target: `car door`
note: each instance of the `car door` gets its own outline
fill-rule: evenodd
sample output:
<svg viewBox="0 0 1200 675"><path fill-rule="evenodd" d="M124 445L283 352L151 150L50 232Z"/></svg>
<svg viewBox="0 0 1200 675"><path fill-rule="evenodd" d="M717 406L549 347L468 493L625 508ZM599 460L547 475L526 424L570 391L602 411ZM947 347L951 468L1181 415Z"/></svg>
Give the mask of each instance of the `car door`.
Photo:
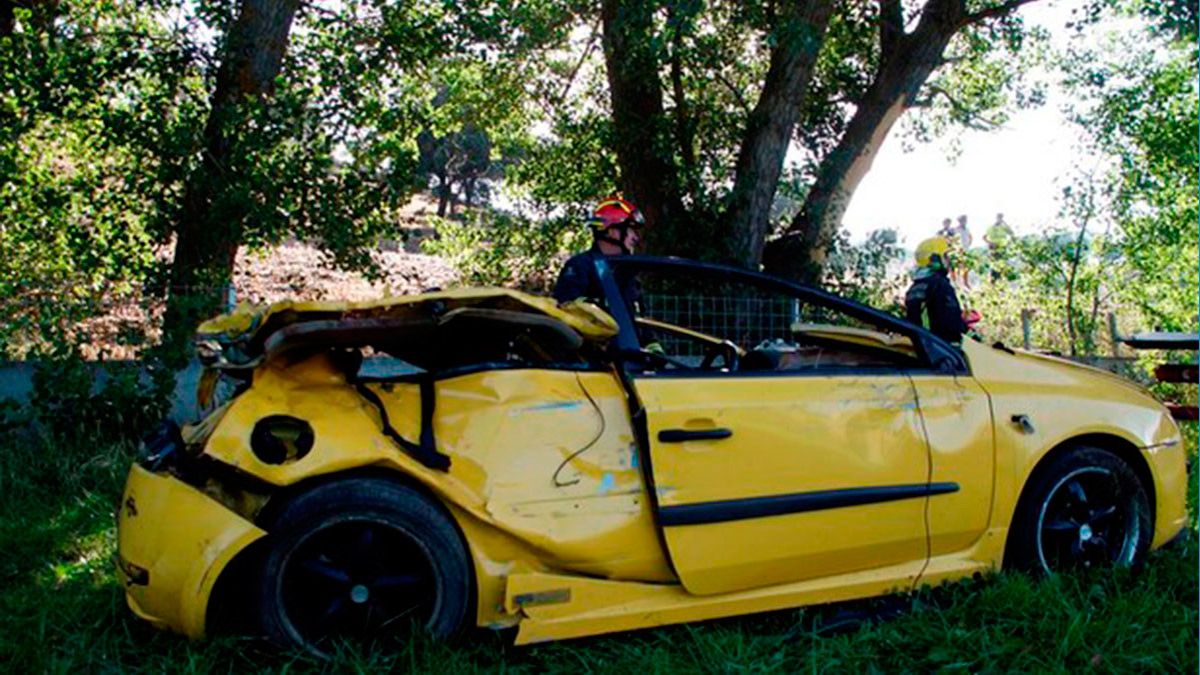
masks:
<svg viewBox="0 0 1200 675"><path fill-rule="evenodd" d="M848 354L829 339L798 338L794 328L812 320L829 321L829 312L814 314L805 299L729 279L672 279L662 284L641 273L639 301L630 314L652 320L638 327L638 343L650 348L641 360L630 358L631 381L645 413L649 461L657 502L657 516L675 571L689 593L712 594L905 564L915 576L926 559L925 507L930 493L953 488L929 483L930 457L909 372L913 358L873 354L868 347ZM746 354L735 368L704 356L705 344L694 345L674 330L668 335L648 334L645 324L665 323L733 342Z"/></svg>
<svg viewBox="0 0 1200 675"><path fill-rule="evenodd" d="M636 376L635 387L646 412L652 472L658 503L658 517L675 570L689 593L708 594L807 579L925 559L924 507L927 490L928 455L917 417L915 400L908 382L896 375L741 377L730 375L691 377L664 372Z"/></svg>
<svg viewBox="0 0 1200 675"><path fill-rule="evenodd" d="M989 523L994 500L995 456L990 400L980 385L969 375L913 374L913 382L919 398L931 451L931 480L935 483L954 483L959 490L930 501L930 552L933 557L963 551L983 537Z"/></svg>

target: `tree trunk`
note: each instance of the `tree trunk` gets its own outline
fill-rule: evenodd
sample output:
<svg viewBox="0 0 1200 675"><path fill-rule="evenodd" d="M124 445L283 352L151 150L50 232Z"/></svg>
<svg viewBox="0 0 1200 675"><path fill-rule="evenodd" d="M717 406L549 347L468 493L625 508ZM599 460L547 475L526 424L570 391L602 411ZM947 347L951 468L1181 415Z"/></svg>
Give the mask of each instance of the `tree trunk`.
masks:
<svg viewBox="0 0 1200 675"><path fill-rule="evenodd" d="M776 45L771 52L771 60L765 83L756 105L749 117L736 168L736 179L727 204L724 220L732 258L747 268L757 268L770 225L769 218L784 160L801 107L805 90L811 78L833 7L832 0L805 0L784 4L776 34Z"/></svg>
<svg viewBox="0 0 1200 675"><path fill-rule="evenodd" d="M683 171L687 182L688 192L694 194L695 182L698 179L694 137L695 126L688 109L684 83L682 56L684 32L690 24L689 20L679 16L675 4L668 4L668 23L673 25L672 43L670 62L670 76L672 87L672 95L675 107L675 133Z"/></svg>
<svg viewBox="0 0 1200 675"><path fill-rule="evenodd" d="M850 198L869 169L883 141L904 110L903 94L889 90L896 88L890 82L887 87L872 88L859 107L838 144L821 163L815 183L811 187L801 210L786 229L784 235L764 248L763 265L772 273L812 283L819 281L828 250L832 243Z"/></svg>
<svg viewBox="0 0 1200 675"><path fill-rule="evenodd" d="M202 161L189 177L184 194L176 230L176 241L170 292L164 329L164 345L175 350L184 347L198 322L219 309L224 287L231 281L234 262L240 243L248 204L233 202L222 192L238 178L230 161L234 156L238 128L246 126L247 105L268 98L273 94L275 81L280 72L292 23L299 6L299 0L242 0L238 16L225 37L222 58L211 100L211 108L203 134L204 147Z"/></svg>
<svg viewBox="0 0 1200 675"><path fill-rule="evenodd" d="M438 200L437 217L442 218L446 218L450 202L451 192L450 186L448 182L448 178L444 172L435 174L439 181L437 190Z"/></svg>
<svg viewBox="0 0 1200 675"><path fill-rule="evenodd" d="M1074 308L1078 270L1083 257L1083 247L1091 214L1086 212L1081 219L1079 230L1072 255L1067 282L1066 309L1066 321L1068 330L1069 350L1071 356L1076 356L1078 352L1078 342Z"/></svg>
<svg viewBox="0 0 1200 675"><path fill-rule="evenodd" d="M15 9L16 5L14 0L0 0L0 37L13 35L12 34L15 29Z"/></svg>
<svg viewBox="0 0 1200 675"><path fill-rule="evenodd" d="M615 148L621 174L620 183L625 195L642 210L646 218L651 247L664 238L659 226L686 217L679 191L676 171L669 154L670 130L666 122L654 35L653 16L658 4L644 0L604 0L602 6L603 42L616 139Z"/></svg>

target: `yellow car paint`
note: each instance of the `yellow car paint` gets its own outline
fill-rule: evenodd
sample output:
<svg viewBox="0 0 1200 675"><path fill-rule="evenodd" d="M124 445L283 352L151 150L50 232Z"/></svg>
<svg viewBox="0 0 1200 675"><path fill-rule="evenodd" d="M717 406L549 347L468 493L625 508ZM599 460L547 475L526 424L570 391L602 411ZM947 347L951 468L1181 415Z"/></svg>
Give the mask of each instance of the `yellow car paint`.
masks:
<svg viewBox="0 0 1200 675"><path fill-rule="evenodd" d="M937 556L963 550L978 540L990 526L996 471L991 411L988 396L976 381L969 377L923 374L912 374L912 381L919 404L922 428L927 437L930 456L930 479L932 483L955 482L959 491L929 499L929 555Z"/></svg>
<svg viewBox="0 0 1200 675"><path fill-rule="evenodd" d="M967 342L962 347L972 374L946 375L923 371L844 375L816 373L761 376L715 372L697 377L637 375L629 392L617 371L539 368L486 369L438 377L433 425L438 450L451 458L447 472L428 468L383 434L380 412L351 382L343 364L325 352L283 353L255 365L249 388L184 435L194 452L257 481L250 494L237 495L136 466L131 471L119 521L121 568L131 576L145 570L148 583L126 586L131 608L155 624L200 638L213 585L234 556L267 533L254 524L259 508L275 494L353 470L380 471L420 486L441 503L463 533L474 567L478 626L519 626L519 644L878 595L1000 568L1009 525L1022 488L1047 454L1081 439L1144 460L1155 510L1154 548L1170 540L1186 524L1186 471L1178 430L1163 407L1138 388L1087 368ZM296 303L251 309L205 324L205 337L243 344L267 323L360 313L403 313L427 301L526 308L558 319L601 344L616 331L610 318L584 302L560 307L545 299L500 289L445 292L367 303ZM690 505L859 487L954 484L958 490L909 499L727 522L660 526L661 513ZM249 447L256 422L279 413L309 422L316 442L302 458L266 464ZM381 401L393 429L406 440L419 438L421 403L418 384L402 379L362 384ZM659 432L734 430L728 438L663 442ZM874 337L829 330L821 338L874 345ZM644 405L646 446L630 416Z"/></svg>
<svg viewBox="0 0 1200 675"><path fill-rule="evenodd" d="M927 476L926 448L911 387L904 376L898 375L837 377L810 375L771 377L726 377L700 385L691 377L638 377L634 385L647 410L655 485L660 508L795 493L801 484L807 493L851 487L925 484ZM924 498L895 501L728 522L664 527L668 549L684 587L693 594L713 594L831 575L922 558L925 551ZM658 435L667 428L734 430L728 439L663 443Z"/></svg>
<svg viewBox="0 0 1200 675"><path fill-rule="evenodd" d="M975 378L991 398L996 444L997 486L993 521L1009 522L1022 489L1038 462L1052 450L1082 438L1091 444L1126 450L1145 460L1151 481L1151 504L1156 504L1154 549L1173 539L1186 524L1186 456L1178 428L1166 408L1133 383L1106 372L1066 361L1022 352L1009 353L967 340L962 347L970 360ZM1012 420L1015 415L1027 415L1033 431L1027 431Z"/></svg>
<svg viewBox="0 0 1200 675"><path fill-rule="evenodd" d="M485 625L512 621L490 609L498 605L502 587L490 582L506 572L488 552L495 548L535 569L554 569L604 577L663 582L674 580L654 531L649 501L639 469L625 395L613 373L539 370L485 371L437 382L435 432L440 450L452 457L449 472L429 471L382 434L377 412L349 385L327 357L318 355L299 363L270 362L256 372L254 385L231 404L221 425L209 438L204 454L279 487L359 467L377 467L413 477L450 506L460 527L474 534L467 537L484 590L491 588L493 597L479 599L479 622ZM249 436L257 419L285 413L311 422L316 440L313 449L299 461L276 465L264 464L250 450ZM417 439L419 431L418 385L407 384L369 385L385 403L392 425L402 437Z"/></svg>
<svg viewBox="0 0 1200 675"><path fill-rule="evenodd" d="M712 346L721 346L725 344L721 339L713 336L670 323L646 317L639 317L635 320L638 326L665 332L676 335L688 337L694 340L706 343ZM735 346L738 356L744 356L746 352L743 348Z"/></svg>
<svg viewBox="0 0 1200 675"><path fill-rule="evenodd" d="M161 628L168 628L196 638L203 636L209 595L222 571L234 556L266 533L196 489L169 475L153 473L136 464L130 472L119 508L118 521L120 575L124 582L128 604L136 614Z"/></svg>
<svg viewBox="0 0 1200 675"><path fill-rule="evenodd" d="M837 340L848 343L876 347L908 356L915 355L915 350L910 338L900 335L893 335L865 329L843 326L796 322L790 328L791 332L798 335Z"/></svg>

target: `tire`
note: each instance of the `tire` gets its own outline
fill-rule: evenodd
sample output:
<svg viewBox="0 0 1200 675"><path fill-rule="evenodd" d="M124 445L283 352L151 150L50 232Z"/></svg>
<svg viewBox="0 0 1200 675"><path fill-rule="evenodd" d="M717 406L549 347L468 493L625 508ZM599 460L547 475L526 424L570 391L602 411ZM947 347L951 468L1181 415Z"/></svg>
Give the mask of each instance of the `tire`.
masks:
<svg viewBox="0 0 1200 675"><path fill-rule="evenodd" d="M1006 568L1018 568L1040 576L1069 570L1107 566L1136 567L1145 559L1153 534L1151 507L1142 481L1125 462L1110 452L1092 447L1078 447L1053 459L1049 464L1036 470L1022 494L1010 528L1004 564Z"/></svg>
<svg viewBox="0 0 1200 675"><path fill-rule="evenodd" d="M324 658L335 642L345 640L366 644L401 633L411 626L421 626L436 639L449 639L465 626L471 604L472 574L468 556L457 528L440 506L416 490L382 479L358 478L323 484L291 500L273 518L257 591L257 606L263 630L271 641L284 648L301 648Z"/></svg>

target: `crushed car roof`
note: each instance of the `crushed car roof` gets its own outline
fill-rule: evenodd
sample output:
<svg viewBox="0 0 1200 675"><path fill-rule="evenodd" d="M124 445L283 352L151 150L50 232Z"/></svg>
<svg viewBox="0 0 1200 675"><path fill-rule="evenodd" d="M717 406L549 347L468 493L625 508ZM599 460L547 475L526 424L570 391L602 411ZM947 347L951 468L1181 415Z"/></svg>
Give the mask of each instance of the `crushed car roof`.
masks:
<svg viewBox="0 0 1200 675"><path fill-rule="evenodd" d="M319 301L284 301L266 305L241 304L232 312L209 320L198 326L197 339L201 360L229 367L254 365L283 342L297 340L303 332L311 341L318 332L327 339L340 329L353 328L358 334L443 323L456 317L489 317L495 320L536 323L586 341L603 342L618 334L618 326L611 316L591 303L579 300L560 305L552 299L506 288L480 287L457 289L355 302Z"/></svg>

